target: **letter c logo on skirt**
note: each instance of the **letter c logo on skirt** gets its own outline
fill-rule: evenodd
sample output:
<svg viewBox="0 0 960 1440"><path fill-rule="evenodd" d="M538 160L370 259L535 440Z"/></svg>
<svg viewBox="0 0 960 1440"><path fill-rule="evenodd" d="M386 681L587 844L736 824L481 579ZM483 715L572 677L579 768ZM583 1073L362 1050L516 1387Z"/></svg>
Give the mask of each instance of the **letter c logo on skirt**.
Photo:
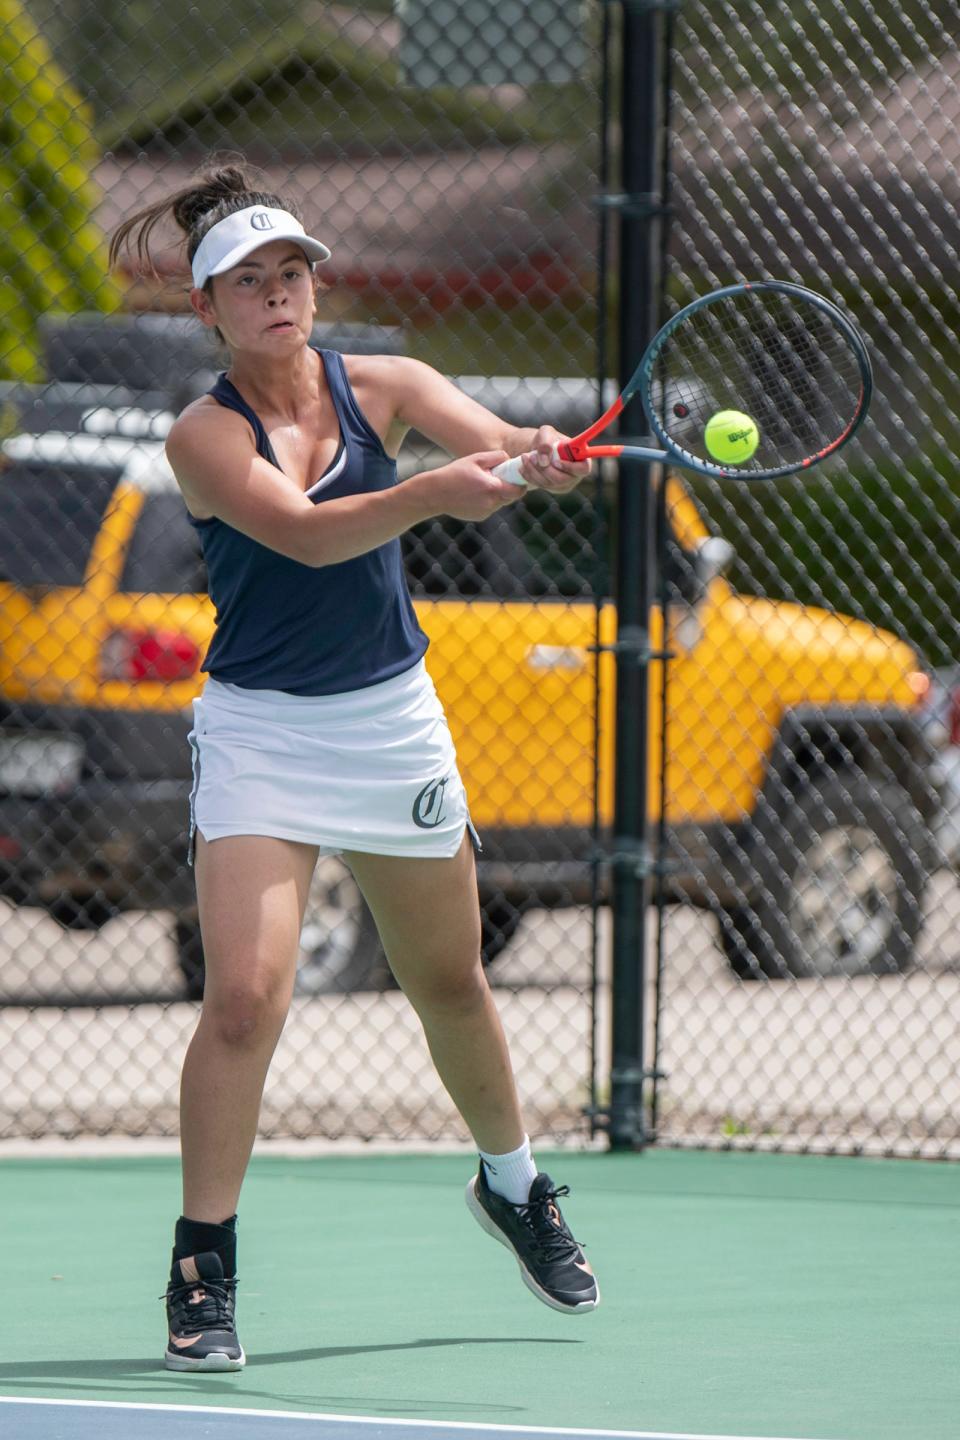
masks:
<svg viewBox="0 0 960 1440"><path fill-rule="evenodd" d="M429 781L415 798L412 810L413 821L418 827L428 829L435 828L443 822L443 801L447 777Z"/></svg>

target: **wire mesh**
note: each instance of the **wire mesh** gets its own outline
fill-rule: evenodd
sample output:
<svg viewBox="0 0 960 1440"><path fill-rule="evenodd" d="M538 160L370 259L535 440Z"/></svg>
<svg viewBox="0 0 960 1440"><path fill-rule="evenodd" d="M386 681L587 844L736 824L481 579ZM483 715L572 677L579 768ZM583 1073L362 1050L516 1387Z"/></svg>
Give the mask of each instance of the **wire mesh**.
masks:
<svg viewBox="0 0 960 1440"><path fill-rule="evenodd" d="M176 1132L178 1071L204 986L203 944L187 852L190 708L214 622L199 545L164 457L163 442L178 411L211 386L226 360L189 312L189 277L174 229L158 231L154 270L133 252L108 276L104 241L130 213L185 186L211 156L241 157L331 245L314 343L349 354L409 354L452 376L464 392L515 426L584 424L594 403L595 219L599 76L580 14L554 4L489 15L497 43L453 46L471 61L469 74L441 63L457 19L435 7L225 4L157 10L12 0L5 4L4 138L10 140L0 370L4 465L0 478L0 827L2 1135ZM590 840L594 803L596 504L585 492L560 501L541 493L484 525L439 517L403 537L407 574L484 849L479 863L484 957L496 989L533 1132L581 1135L590 1087ZM319 862L304 918L293 1009L271 1071L262 1114L263 1134L433 1139L467 1134L434 1073L415 1014L393 981L368 909L342 860ZM410 432L398 462L401 481L448 458L428 437Z"/></svg>
<svg viewBox="0 0 960 1440"><path fill-rule="evenodd" d="M807 285L851 310L867 336L878 379L871 417L848 448L808 478L755 487L700 480L689 486L708 533L727 541L726 574L707 586L688 640L689 613L679 592L666 753L674 891L695 892L703 908L669 907L661 978L662 1031L656 1125L663 1141L935 1155L958 1151L951 1076L959 1056L957 974L956 728L950 729L956 649L957 436L951 397L957 363L956 310L946 272L952 261L955 205L957 6L910 5L883 17L871 4L795 6L690 3L675 20L670 291L676 303L732 278L777 278Z"/></svg>
<svg viewBox="0 0 960 1440"><path fill-rule="evenodd" d="M179 1061L197 1017L204 961L186 849L189 708L213 621L201 561L162 456L174 415L210 385L224 362L189 316L182 259L170 234L155 275L134 263L108 277L103 240L131 212L183 186L212 152L241 153L334 250L315 342L349 353L405 353L429 362L507 422L576 431L599 413L594 344L616 310L615 257L599 252L595 192L612 181L600 144L602 89L616 110L616 78L600 74L600 36L614 7L543 6L534 44L516 28L471 55L469 75L436 83L443 7L235 1L196 8L2 0L5 195L0 296L0 946L0 1135L175 1132ZM664 810L668 877L648 965L660 1079L648 1097L661 1142L943 1154L957 1153L960 714L956 297L957 6L762 5L688 1L672 18L669 306L741 277L795 280L840 303L867 333L877 379L872 415L853 443L809 480L752 486L671 476L652 640L673 652L668 683L651 682L651 822ZM485 849L480 866L484 945L533 1133L582 1137L586 1100L604 1101L610 1019L607 950L604 867L594 868L594 804L608 836L612 793L613 666L595 656L615 636L605 529L614 476L561 502L535 495L482 527L437 519L404 539L406 567ZM416 1017L391 980L369 915L345 866L333 859L318 866L304 924L294 1005L267 1084L263 1134L439 1139L465 1133L432 1070ZM435 444L411 434L400 457L401 477L441 461Z"/></svg>

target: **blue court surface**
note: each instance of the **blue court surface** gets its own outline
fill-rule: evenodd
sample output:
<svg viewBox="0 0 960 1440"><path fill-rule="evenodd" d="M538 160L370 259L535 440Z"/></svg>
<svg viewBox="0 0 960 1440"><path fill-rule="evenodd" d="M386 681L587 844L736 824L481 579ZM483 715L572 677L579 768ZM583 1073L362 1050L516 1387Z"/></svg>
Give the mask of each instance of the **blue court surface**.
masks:
<svg viewBox="0 0 960 1440"><path fill-rule="evenodd" d="M11 1440L168 1440L290 1440L445 1440L552 1440L567 1436L590 1440L712 1440L786 1440L786 1437L745 1437L669 1432L486 1426L420 1421L405 1421L256 1410L211 1412L208 1407L156 1406L93 1402L19 1401L0 1397L0 1435Z"/></svg>

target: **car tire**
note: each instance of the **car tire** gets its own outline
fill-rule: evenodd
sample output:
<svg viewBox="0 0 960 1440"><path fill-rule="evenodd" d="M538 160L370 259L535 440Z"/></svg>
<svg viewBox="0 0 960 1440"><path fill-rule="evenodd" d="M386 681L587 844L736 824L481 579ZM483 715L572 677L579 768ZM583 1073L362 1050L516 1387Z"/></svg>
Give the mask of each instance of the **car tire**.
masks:
<svg viewBox="0 0 960 1440"><path fill-rule="evenodd" d="M922 925L924 896L929 875L929 831L907 792L898 784L873 781L860 770L827 776L796 799L795 807L781 819L777 840L763 847L755 864L759 883L750 903L720 911L720 943L733 972L743 980L891 974L907 971L913 964L915 944Z"/></svg>
<svg viewBox="0 0 960 1440"><path fill-rule="evenodd" d="M345 864L334 857L323 857L316 867L305 913L294 993L310 995L396 988L396 982L385 958L372 916ZM204 961L201 935L196 910L175 916L175 942L179 969L190 1000L202 1000L204 984ZM523 917L523 908L500 897L486 900L481 910L482 956L484 967L490 964L508 947Z"/></svg>
<svg viewBox="0 0 960 1440"><path fill-rule="evenodd" d="M178 967L185 986L186 998L192 1000L199 1000L203 999L205 970L201 934L199 924L194 911L175 916L174 936Z"/></svg>
<svg viewBox="0 0 960 1440"><path fill-rule="evenodd" d="M122 913L121 907L108 900L102 894L78 895L63 890L58 896L48 902L46 907L50 916L65 930L83 932L97 932Z"/></svg>
<svg viewBox="0 0 960 1440"><path fill-rule="evenodd" d="M356 990L384 990L398 987L383 951L373 918L350 872L342 862L332 858L318 862L301 937L301 950L296 987L296 993L339 993ZM522 919L523 910L501 897L487 900L481 907L482 960L485 967L489 965L507 948Z"/></svg>
<svg viewBox="0 0 960 1440"><path fill-rule="evenodd" d="M295 993L302 995L335 994L361 990L379 990L390 988L393 982L372 916L348 867L338 857L320 857L314 872L302 927Z"/></svg>
<svg viewBox="0 0 960 1440"><path fill-rule="evenodd" d="M481 905L481 952L484 967L488 967L508 948L526 912L522 903L513 903L503 897L487 898Z"/></svg>
<svg viewBox="0 0 960 1440"><path fill-rule="evenodd" d="M358 990L388 988L392 981L372 917L347 867L336 857L321 857L315 870L305 911L294 993L301 995L335 994ZM204 986L204 960L201 933L195 909L175 917L175 940L178 964L189 999L202 999Z"/></svg>

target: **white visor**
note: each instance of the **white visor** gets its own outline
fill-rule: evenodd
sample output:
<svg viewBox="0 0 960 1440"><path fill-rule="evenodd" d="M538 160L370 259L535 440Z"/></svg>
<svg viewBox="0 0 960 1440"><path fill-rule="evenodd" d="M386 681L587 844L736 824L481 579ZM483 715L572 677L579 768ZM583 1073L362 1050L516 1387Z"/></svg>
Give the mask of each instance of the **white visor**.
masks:
<svg viewBox="0 0 960 1440"><path fill-rule="evenodd" d="M204 236L192 260L193 284L200 289L211 276L220 274L236 266L256 249L275 240L289 240L301 247L311 264L329 259L331 253L327 246L306 234L302 225L295 217L285 210L252 205L228 216L214 225Z"/></svg>

